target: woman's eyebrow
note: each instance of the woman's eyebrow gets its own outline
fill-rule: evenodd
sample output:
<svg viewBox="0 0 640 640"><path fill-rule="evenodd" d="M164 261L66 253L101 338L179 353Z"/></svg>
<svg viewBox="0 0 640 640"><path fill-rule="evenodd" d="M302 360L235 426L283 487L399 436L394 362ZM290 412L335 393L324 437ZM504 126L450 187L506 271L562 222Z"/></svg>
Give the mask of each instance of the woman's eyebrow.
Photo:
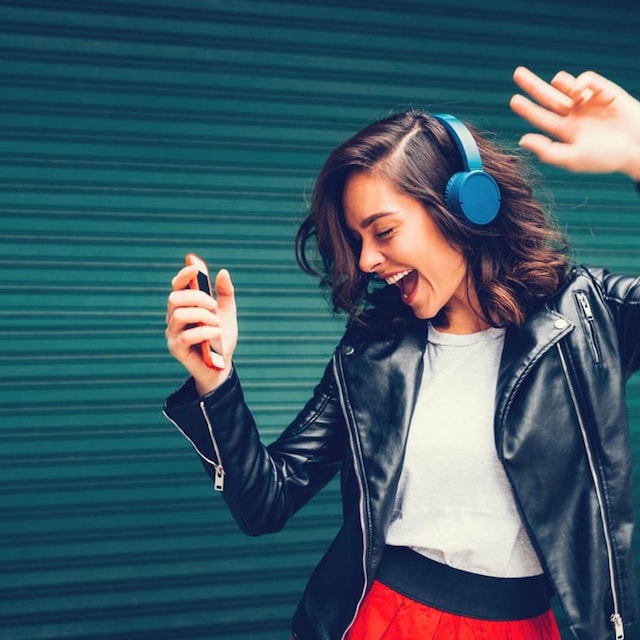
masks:
<svg viewBox="0 0 640 640"><path fill-rule="evenodd" d="M398 212L392 211L384 211L382 212L378 212L370 215L363 219L360 223L360 228L365 229L367 228L377 220L384 217L388 216L393 215Z"/></svg>
<svg viewBox="0 0 640 640"><path fill-rule="evenodd" d="M347 228L352 236L356 239L360 239L360 234L358 229L364 230L370 226L379 219L396 214L398 211L385 211L381 212L378 212L371 214L362 220L359 224L358 228L353 228L347 224Z"/></svg>

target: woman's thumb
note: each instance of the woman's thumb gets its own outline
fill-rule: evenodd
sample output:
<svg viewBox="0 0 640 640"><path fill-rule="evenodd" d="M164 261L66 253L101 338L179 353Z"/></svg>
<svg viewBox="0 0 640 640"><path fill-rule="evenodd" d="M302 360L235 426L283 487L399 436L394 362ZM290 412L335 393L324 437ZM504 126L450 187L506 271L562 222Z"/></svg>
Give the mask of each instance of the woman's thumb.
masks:
<svg viewBox="0 0 640 640"><path fill-rule="evenodd" d="M229 273L226 269L222 269L216 274L215 283L216 296L219 308L223 310L235 307L234 287Z"/></svg>

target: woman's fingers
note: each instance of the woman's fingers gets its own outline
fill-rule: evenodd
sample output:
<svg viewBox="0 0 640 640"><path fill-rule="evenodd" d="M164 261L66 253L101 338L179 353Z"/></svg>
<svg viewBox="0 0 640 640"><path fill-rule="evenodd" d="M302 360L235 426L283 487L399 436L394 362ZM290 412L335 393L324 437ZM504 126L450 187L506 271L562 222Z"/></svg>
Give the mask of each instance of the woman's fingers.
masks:
<svg viewBox="0 0 640 640"><path fill-rule="evenodd" d="M198 290L184 289L177 289L170 293L167 300L167 309L166 322L168 323L170 316L174 313L176 309L181 308L199 307L213 312L217 312L217 303L215 299L203 292Z"/></svg>
<svg viewBox="0 0 640 640"><path fill-rule="evenodd" d="M190 281L192 268L188 267L180 271L172 281L173 290L168 296L165 334L170 353L181 360L189 356L192 349L201 342L220 339L220 319L217 313L217 301L202 291L180 288L183 283Z"/></svg>
<svg viewBox="0 0 640 640"><path fill-rule="evenodd" d="M219 386L230 374L233 353L236 345L238 332L237 327L234 291L229 273L222 269L216 280L215 298L202 291L190 288L190 284L198 273L198 266L185 266L173 277L167 303L165 335L169 352L185 367L194 378L197 390L202 395ZM212 350L224 358L224 368L210 367L202 347L203 343L208 343Z"/></svg>
<svg viewBox="0 0 640 640"><path fill-rule="evenodd" d="M207 309L199 307L177 307L167 315L167 331L179 331L192 325L197 324L202 324L210 326L219 326L220 322L217 314Z"/></svg>
<svg viewBox="0 0 640 640"><path fill-rule="evenodd" d="M199 349L199 345L204 342L215 342L220 340L223 331L218 326L204 325L193 325L187 328L177 331L168 328L166 332L167 342L169 352L180 361L184 361L189 356L197 354L197 359L200 360Z"/></svg>
<svg viewBox="0 0 640 640"><path fill-rule="evenodd" d="M167 326L165 332L168 351L189 370L194 374L204 366L201 353L201 344L205 342L220 347L223 333L219 316L210 310L200 307L178 307L168 314Z"/></svg>
<svg viewBox="0 0 640 640"><path fill-rule="evenodd" d="M566 95L570 95L575 86L576 81L576 77L569 73L563 70L556 72L556 74L550 82L551 86Z"/></svg>
<svg viewBox="0 0 640 640"><path fill-rule="evenodd" d="M516 85L526 93L541 106L555 113L563 115L569 112L573 105L573 100L560 88L548 83L531 71L525 67L521 66L516 68L513 75L513 79ZM560 87L564 86L568 81L569 74L562 72L566 75L557 74L556 77L560 76Z"/></svg>
<svg viewBox="0 0 640 640"><path fill-rule="evenodd" d="M530 97L518 94L511 97L510 106L515 113L537 128L554 138L561 140L567 140L566 118L574 106L574 101L569 95L577 80L570 74L563 71L557 73L552 82L548 83L525 67L517 67L513 75L514 82Z"/></svg>
<svg viewBox="0 0 640 640"><path fill-rule="evenodd" d="M572 92L572 96L576 104L581 104L590 101L592 101L602 108L607 106L614 102L617 98L628 94L620 87L606 78L592 71L588 71L581 74L577 79Z"/></svg>
<svg viewBox="0 0 640 640"><path fill-rule="evenodd" d="M563 116L557 114L533 102L524 96L517 94L510 99L510 107L517 115L526 120L535 127L558 139L562 139L564 131L564 121Z"/></svg>
<svg viewBox="0 0 640 640"><path fill-rule="evenodd" d="M564 169L575 170L575 164L577 155L575 149L570 145L554 141L540 134L528 133L523 136L520 141L520 145L533 153L543 162L566 168Z"/></svg>
<svg viewBox="0 0 640 640"><path fill-rule="evenodd" d="M198 273L198 267L194 265L189 265L182 268L174 277L171 282L172 290L180 290L188 288L191 281Z"/></svg>

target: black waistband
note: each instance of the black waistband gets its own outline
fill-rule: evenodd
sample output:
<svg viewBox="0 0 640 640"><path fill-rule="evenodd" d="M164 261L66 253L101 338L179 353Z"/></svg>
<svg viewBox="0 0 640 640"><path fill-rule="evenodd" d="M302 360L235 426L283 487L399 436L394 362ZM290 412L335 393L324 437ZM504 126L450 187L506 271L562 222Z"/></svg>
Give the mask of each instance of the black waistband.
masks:
<svg viewBox="0 0 640 640"><path fill-rule="evenodd" d="M548 581L544 575L520 578L499 578L472 573L453 568L427 558L406 547L387 546L376 577L381 582L392 589L416 601L441 610L467 617L495 621L521 620L541 615L549 609L552 592Z"/></svg>

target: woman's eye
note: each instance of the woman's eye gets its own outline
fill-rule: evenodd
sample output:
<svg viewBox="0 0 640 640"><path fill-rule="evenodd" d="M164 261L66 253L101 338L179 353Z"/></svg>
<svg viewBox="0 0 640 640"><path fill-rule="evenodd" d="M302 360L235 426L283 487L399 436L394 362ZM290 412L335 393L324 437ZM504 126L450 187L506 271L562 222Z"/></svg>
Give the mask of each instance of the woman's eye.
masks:
<svg viewBox="0 0 640 640"><path fill-rule="evenodd" d="M378 232L375 234L377 239L383 240L391 235L393 231L393 228L389 228Z"/></svg>

